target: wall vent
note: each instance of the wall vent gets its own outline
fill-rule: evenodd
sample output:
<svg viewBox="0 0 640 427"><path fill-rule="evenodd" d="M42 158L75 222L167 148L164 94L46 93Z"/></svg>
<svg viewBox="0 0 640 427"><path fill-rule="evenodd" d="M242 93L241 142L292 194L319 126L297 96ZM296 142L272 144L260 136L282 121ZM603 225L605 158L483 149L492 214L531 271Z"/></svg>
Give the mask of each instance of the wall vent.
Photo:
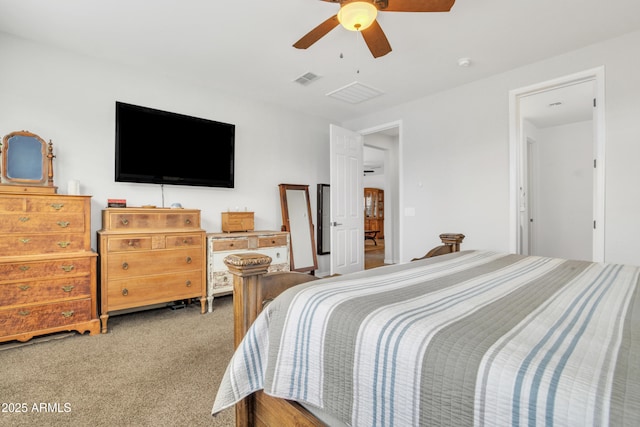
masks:
<svg viewBox="0 0 640 427"><path fill-rule="evenodd" d="M320 78L321 77L316 74L311 72L307 72L294 80L294 82L298 83L305 86Z"/></svg>
<svg viewBox="0 0 640 427"><path fill-rule="evenodd" d="M385 93L379 90L356 81L329 93L328 92L327 96L352 104L357 104L372 99Z"/></svg>

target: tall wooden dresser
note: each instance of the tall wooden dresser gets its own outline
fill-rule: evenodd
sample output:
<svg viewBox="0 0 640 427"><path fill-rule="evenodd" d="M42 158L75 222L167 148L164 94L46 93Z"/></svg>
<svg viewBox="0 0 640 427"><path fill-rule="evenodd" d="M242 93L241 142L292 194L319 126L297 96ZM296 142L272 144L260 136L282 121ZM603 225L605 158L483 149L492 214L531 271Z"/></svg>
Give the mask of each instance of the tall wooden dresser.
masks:
<svg viewBox="0 0 640 427"><path fill-rule="evenodd" d="M224 258L229 255L241 252L255 252L270 256L273 260L269 267L269 271L290 271L290 259L289 255L290 245L289 232L273 231L250 231L248 232L207 233L207 279L208 311L212 312L212 305L215 297L233 293L233 277L224 262Z"/></svg>
<svg viewBox="0 0 640 427"><path fill-rule="evenodd" d="M205 231L200 228L200 210L157 208L109 208L102 211L102 228L98 233L98 240L100 259L100 287L102 332L106 333L109 314L114 311L163 303L200 298L202 314L206 306Z"/></svg>
<svg viewBox="0 0 640 427"><path fill-rule="evenodd" d="M364 196L365 218L364 231L378 231L376 238L384 239L384 190L376 188L364 188Z"/></svg>
<svg viewBox="0 0 640 427"><path fill-rule="evenodd" d="M91 196L6 192L0 191L0 341L18 340L26 341L37 335L66 331L88 332L92 335L99 333L100 325L97 314L96 253L91 250L91 235L90 218Z"/></svg>

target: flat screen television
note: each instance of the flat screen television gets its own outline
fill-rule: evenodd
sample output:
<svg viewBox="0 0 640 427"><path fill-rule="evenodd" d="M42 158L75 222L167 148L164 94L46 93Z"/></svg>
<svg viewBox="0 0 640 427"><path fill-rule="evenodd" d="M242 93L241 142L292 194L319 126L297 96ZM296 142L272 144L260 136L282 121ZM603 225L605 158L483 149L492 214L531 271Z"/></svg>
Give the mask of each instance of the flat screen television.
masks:
<svg viewBox="0 0 640 427"><path fill-rule="evenodd" d="M122 182L147 183L234 188L234 161L235 125L120 102L116 102L115 181Z"/></svg>

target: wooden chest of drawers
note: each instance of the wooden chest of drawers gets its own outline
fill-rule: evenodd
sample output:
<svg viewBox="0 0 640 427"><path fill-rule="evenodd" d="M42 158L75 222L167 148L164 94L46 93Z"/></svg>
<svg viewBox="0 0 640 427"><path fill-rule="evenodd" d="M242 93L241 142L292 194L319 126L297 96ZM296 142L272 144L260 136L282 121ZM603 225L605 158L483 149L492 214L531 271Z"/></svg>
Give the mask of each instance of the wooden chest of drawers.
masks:
<svg viewBox="0 0 640 427"><path fill-rule="evenodd" d="M97 311L96 260L97 254L91 251L90 205L92 197L46 194L0 193L0 341L16 340L25 341L35 336L54 332L75 330L81 333L88 331L92 335L100 332Z"/></svg>
<svg viewBox="0 0 640 427"><path fill-rule="evenodd" d="M214 297L233 293L233 277L224 263L224 258L230 254L242 252L256 252L270 256L273 259L268 271L290 271L289 253L290 241L289 232L269 231L252 231L254 232L207 233L207 289L208 311L212 311Z"/></svg>
<svg viewBox="0 0 640 427"><path fill-rule="evenodd" d="M100 287L102 332L107 333L107 322L110 312L161 303L199 298L201 303L201 309L204 314L206 301L205 238L205 231L200 228L200 210L153 208L110 208L102 211L103 228L98 233L98 239L100 258Z"/></svg>

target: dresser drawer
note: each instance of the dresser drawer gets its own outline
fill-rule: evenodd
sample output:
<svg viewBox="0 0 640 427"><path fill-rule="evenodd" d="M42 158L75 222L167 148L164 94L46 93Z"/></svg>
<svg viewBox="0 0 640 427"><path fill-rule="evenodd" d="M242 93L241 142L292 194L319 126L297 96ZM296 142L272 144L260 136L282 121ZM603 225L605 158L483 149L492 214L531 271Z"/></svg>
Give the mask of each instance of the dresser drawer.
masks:
<svg viewBox="0 0 640 427"><path fill-rule="evenodd" d="M107 251L112 252L119 251L142 250L148 250L152 249L152 236L133 236L131 237L114 237L107 239Z"/></svg>
<svg viewBox="0 0 640 427"><path fill-rule="evenodd" d="M9 309L0 309L0 336L22 333L38 330L44 328L53 328L65 325L71 325L80 322L91 320L91 299L84 299L48 304L22 306L24 307Z"/></svg>
<svg viewBox="0 0 640 427"><path fill-rule="evenodd" d="M66 278L83 275L89 275L91 270L92 262L95 256L90 256L79 258L68 258L40 261L18 262L4 262L0 263L0 282L17 281L27 281L38 278L54 279L59 278Z"/></svg>
<svg viewBox="0 0 640 427"><path fill-rule="evenodd" d="M203 263L203 259L200 248L196 249L173 250L167 251L163 250L153 251L128 252L114 253L110 254L107 261L107 274L110 280L113 279L130 278L161 273L177 272L202 269Z"/></svg>
<svg viewBox="0 0 640 427"><path fill-rule="evenodd" d="M228 239L212 240L212 247L214 252L223 251L241 250L245 250L249 248L249 240L246 238L241 238L239 239Z"/></svg>
<svg viewBox="0 0 640 427"><path fill-rule="evenodd" d="M144 209L143 210L113 209L108 209L103 211L103 228L107 230L120 231L144 229L148 230L169 229L200 229L200 216L198 211L187 211Z"/></svg>
<svg viewBox="0 0 640 427"><path fill-rule="evenodd" d="M34 254L53 253L68 253L82 251L90 251L90 240L86 239L84 234L54 233L56 234L28 234L0 235L0 256L8 256Z"/></svg>
<svg viewBox="0 0 640 427"><path fill-rule="evenodd" d="M78 197L74 197L55 195L36 195L26 196L19 194L4 194L0 196L0 213L22 212L29 213L37 212L46 213L84 213L87 206L86 200L89 200L89 196Z"/></svg>
<svg viewBox="0 0 640 427"><path fill-rule="evenodd" d="M195 247L202 248L203 239L202 234L193 234L195 235L187 234L182 234L178 235L170 235L166 236L166 248L168 249L184 247Z"/></svg>
<svg viewBox="0 0 640 427"><path fill-rule="evenodd" d="M0 233L39 233L58 232L62 233L77 232L81 233L85 231L84 215L82 213L48 214L19 213L21 214L0 214Z"/></svg>
<svg viewBox="0 0 640 427"><path fill-rule="evenodd" d="M134 280L111 280L108 285L107 296L109 303L109 311L154 304L157 303L192 298L202 296L202 280L201 271L190 271L183 273L163 274L138 278Z"/></svg>
<svg viewBox="0 0 640 427"><path fill-rule="evenodd" d="M287 235L277 235L273 236L259 237L259 247L262 248L266 247L287 246L288 240Z"/></svg>
<svg viewBox="0 0 640 427"><path fill-rule="evenodd" d="M88 298L91 296L91 281L89 276L81 277L66 279L47 279L12 283L0 284L0 301L2 301L4 306L9 306L21 304L32 304L73 299Z"/></svg>
<svg viewBox="0 0 640 427"><path fill-rule="evenodd" d="M85 213L85 199L83 198L52 196L44 198L29 198L26 203L26 208L27 212L61 213Z"/></svg>

